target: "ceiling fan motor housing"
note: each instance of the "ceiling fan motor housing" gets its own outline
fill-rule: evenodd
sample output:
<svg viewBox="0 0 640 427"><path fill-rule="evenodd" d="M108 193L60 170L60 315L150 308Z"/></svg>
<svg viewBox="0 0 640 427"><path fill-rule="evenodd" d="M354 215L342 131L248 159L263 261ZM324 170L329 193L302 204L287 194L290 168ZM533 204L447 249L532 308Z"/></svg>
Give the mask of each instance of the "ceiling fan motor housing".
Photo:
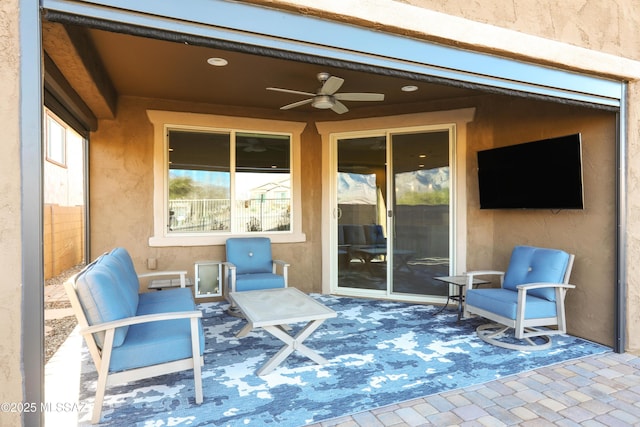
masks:
<svg viewBox="0 0 640 427"><path fill-rule="evenodd" d="M327 95L316 95L313 100L312 105L314 107L320 109L328 109L332 108L335 104L335 102L333 98L333 96Z"/></svg>

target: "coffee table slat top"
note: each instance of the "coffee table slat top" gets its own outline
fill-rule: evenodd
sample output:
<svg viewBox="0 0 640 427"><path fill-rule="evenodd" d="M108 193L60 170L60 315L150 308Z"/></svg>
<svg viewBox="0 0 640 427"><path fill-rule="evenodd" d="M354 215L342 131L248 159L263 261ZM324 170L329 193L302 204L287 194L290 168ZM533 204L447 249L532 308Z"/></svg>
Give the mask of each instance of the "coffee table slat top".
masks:
<svg viewBox="0 0 640 427"><path fill-rule="evenodd" d="M288 287L282 288L254 291L236 292L229 294L241 310L253 327L258 327L288 323L307 322L313 320L337 317L337 313L296 288Z"/></svg>

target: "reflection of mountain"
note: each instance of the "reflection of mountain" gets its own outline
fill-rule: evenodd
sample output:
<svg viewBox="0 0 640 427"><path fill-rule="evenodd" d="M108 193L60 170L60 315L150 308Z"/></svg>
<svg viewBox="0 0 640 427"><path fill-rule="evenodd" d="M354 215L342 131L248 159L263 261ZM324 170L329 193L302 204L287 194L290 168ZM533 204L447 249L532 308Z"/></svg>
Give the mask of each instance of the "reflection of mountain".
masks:
<svg viewBox="0 0 640 427"><path fill-rule="evenodd" d="M401 173L395 175L395 180L397 196L401 195L406 192L427 192L448 189L450 184L449 177L449 170L448 166L443 168L439 168L427 170L423 170Z"/></svg>
<svg viewBox="0 0 640 427"><path fill-rule="evenodd" d="M424 193L448 190L450 184L448 167L423 170L400 173L395 175L396 197L400 198L408 193ZM338 173L338 204L361 204L376 205L376 178L375 174L367 174L342 173Z"/></svg>
<svg viewBox="0 0 640 427"><path fill-rule="evenodd" d="M376 178L375 174L359 174L338 172L338 204L361 204L376 205Z"/></svg>

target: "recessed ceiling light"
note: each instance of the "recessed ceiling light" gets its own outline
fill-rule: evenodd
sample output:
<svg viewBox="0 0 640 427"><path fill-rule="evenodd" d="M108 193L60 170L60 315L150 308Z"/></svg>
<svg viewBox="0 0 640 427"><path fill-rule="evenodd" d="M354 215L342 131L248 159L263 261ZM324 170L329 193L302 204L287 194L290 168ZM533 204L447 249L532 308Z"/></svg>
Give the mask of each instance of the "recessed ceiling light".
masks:
<svg viewBox="0 0 640 427"><path fill-rule="evenodd" d="M418 89L418 87L414 85L412 85L402 86L401 90L405 92L410 92L417 91Z"/></svg>
<svg viewBox="0 0 640 427"><path fill-rule="evenodd" d="M207 63L208 63L213 66L217 66L220 67L228 65L228 61L226 59L222 58L214 57L212 57L207 59Z"/></svg>

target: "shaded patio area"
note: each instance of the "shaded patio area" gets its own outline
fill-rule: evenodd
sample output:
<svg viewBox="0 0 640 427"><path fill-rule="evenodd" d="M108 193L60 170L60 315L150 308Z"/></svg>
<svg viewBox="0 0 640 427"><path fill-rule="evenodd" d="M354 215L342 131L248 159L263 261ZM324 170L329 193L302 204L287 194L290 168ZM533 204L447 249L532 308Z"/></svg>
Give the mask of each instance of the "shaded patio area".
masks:
<svg viewBox="0 0 640 427"><path fill-rule="evenodd" d="M534 370L530 370L481 384L400 402L369 411L360 412L318 423L313 426L366 426L462 424L472 422L495 425L525 425L529 423L570 423L578 424L590 422L596 425L630 425L640 422L640 408L636 404L640 397L640 359L636 355L607 353L585 357ZM78 421L78 414L89 412L88 403L79 396L81 363L80 358L83 353L83 339L75 330L46 367L45 392L47 403L53 408L45 414L46 425L88 425L88 421ZM164 382L162 376L150 381L149 387L156 387L161 394ZM210 400L210 414L214 418L218 411ZM94 390L88 390L85 394L92 396ZM136 384L123 386L135 389ZM184 399L191 398L185 394Z"/></svg>

